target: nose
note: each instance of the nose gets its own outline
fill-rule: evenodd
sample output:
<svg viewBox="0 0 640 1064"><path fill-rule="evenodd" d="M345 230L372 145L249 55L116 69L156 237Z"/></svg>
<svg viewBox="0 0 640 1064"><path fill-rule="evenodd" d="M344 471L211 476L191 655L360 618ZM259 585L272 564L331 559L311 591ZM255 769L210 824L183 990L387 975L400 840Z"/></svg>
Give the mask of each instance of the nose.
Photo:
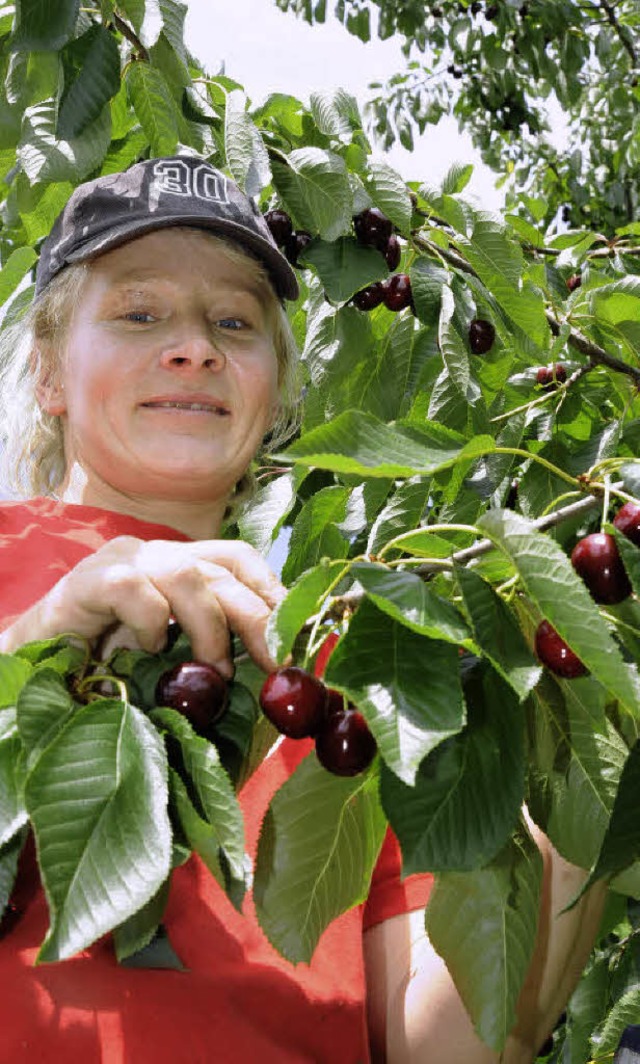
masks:
<svg viewBox="0 0 640 1064"><path fill-rule="evenodd" d="M217 347L208 331L205 327L191 327L183 330L179 337L174 337L161 353L161 365L165 368L182 370L186 372L203 368L216 371L225 365L225 353Z"/></svg>

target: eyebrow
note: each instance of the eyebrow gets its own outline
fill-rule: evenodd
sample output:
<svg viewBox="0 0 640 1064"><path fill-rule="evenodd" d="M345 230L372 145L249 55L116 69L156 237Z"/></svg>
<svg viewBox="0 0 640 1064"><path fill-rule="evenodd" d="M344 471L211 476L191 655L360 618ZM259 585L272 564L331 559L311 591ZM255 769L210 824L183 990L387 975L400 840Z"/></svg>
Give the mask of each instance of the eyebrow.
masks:
<svg viewBox="0 0 640 1064"><path fill-rule="evenodd" d="M125 269L113 281L110 287L123 290L148 281L165 281L171 284L176 283L157 267L135 268ZM262 306L268 303L267 297L268 287L257 282L251 280L239 288L239 285L228 286L223 282L220 286L225 293L241 295L248 294L258 301Z"/></svg>

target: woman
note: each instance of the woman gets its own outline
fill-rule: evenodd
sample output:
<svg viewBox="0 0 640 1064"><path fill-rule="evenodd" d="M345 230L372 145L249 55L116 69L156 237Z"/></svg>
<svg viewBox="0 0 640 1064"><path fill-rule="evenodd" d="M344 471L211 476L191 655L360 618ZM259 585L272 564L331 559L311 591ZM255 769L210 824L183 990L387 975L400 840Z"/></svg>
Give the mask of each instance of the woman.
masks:
<svg viewBox="0 0 640 1064"><path fill-rule="evenodd" d="M239 634L258 666L271 670L264 625L284 590L260 557L243 543L216 540L222 520L247 489L247 470L266 433L276 433L291 415L295 376L294 348L281 300L297 295L296 279L254 206L228 179L198 158L188 157L141 162L125 173L92 182L75 191L41 252L27 354L14 360L11 402L22 414L22 428L9 426L9 459L40 499L0 507L0 577L3 623L0 650L9 652L27 641L73 631L93 640L121 624L146 651L162 649L170 616L175 616L190 638L194 656L231 675L229 629ZM293 967L268 946L249 904L239 916L196 857L174 872L165 926L188 972L136 970L118 967L106 940L60 965L32 966L48 922L32 855L23 862L14 901L19 917L0 943L4 1014L0 1030L0 1061L158 1062L355 1062L369 1059L489 1062L496 1058L476 1038L445 968L424 936L422 911L431 885L427 875L400 882L397 849L390 838L383 849L366 907L344 914L327 929L310 965ZM542 839L548 871L539 945L521 1001L520 1019L504 1060L531 1061L570 991L596 930L600 902L592 896L560 921L554 917L584 875L558 861ZM241 792L250 852L270 797L309 748L286 740L262 765Z"/></svg>

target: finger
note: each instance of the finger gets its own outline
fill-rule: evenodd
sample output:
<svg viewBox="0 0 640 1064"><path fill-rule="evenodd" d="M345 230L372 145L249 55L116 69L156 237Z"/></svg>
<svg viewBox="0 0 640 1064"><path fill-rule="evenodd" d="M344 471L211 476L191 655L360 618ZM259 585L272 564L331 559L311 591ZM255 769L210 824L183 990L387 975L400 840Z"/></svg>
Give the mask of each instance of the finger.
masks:
<svg viewBox="0 0 640 1064"><path fill-rule="evenodd" d="M219 541L202 541L197 544L198 554L202 559L225 568L238 580L258 595L273 609L288 593L277 576L259 553L251 546L241 541Z"/></svg>
<svg viewBox="0 0 640 1064"><path fill-rule="evenodd" d="M272 611L264 599L230 573L225 567L201 562L197 570L175 575L168 585L164 583L162 589L169 599L177 617L189 633L195 656L215 664L229 662L228 633L229 628L239 635L253 660L265 671L270 671L276 666L267 649L265 629ZM221 626L226 634L225 657L220 657L221 643Z"/></svg>
<svg viewBox="0 0 640 1064"><path fill-rule="evenodd" d="M112 564L105 569L86 573L81 577L76 591L78 600L83 604L89 616L92 612L95 619L102 618L101 631L116 619L132 631L141 648L152 653L158 652L164 645L167 627L171 611L167 599L148 577L129 564Z"/></svg>

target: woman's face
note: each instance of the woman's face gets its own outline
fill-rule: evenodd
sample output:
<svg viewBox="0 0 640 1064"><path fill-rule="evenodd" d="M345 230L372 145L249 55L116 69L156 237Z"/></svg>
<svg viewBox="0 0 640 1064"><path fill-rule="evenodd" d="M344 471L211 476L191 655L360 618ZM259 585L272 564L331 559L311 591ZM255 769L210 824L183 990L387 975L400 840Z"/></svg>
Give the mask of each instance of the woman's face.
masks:
<svg viewBox="0 0 640 1064"><path fill-rule="evenodd" d="M275 416L278 370L272 339L273 305L256 280L250 266L234 262L208 234L196 230L166 229L149 233L98 258L87 269L87 277L65 341L60 378L49 395L49 412L62 415L68 467L79 464L89 484L102 483L126 494L190 501L225 498L245 471Z"/></svg>

